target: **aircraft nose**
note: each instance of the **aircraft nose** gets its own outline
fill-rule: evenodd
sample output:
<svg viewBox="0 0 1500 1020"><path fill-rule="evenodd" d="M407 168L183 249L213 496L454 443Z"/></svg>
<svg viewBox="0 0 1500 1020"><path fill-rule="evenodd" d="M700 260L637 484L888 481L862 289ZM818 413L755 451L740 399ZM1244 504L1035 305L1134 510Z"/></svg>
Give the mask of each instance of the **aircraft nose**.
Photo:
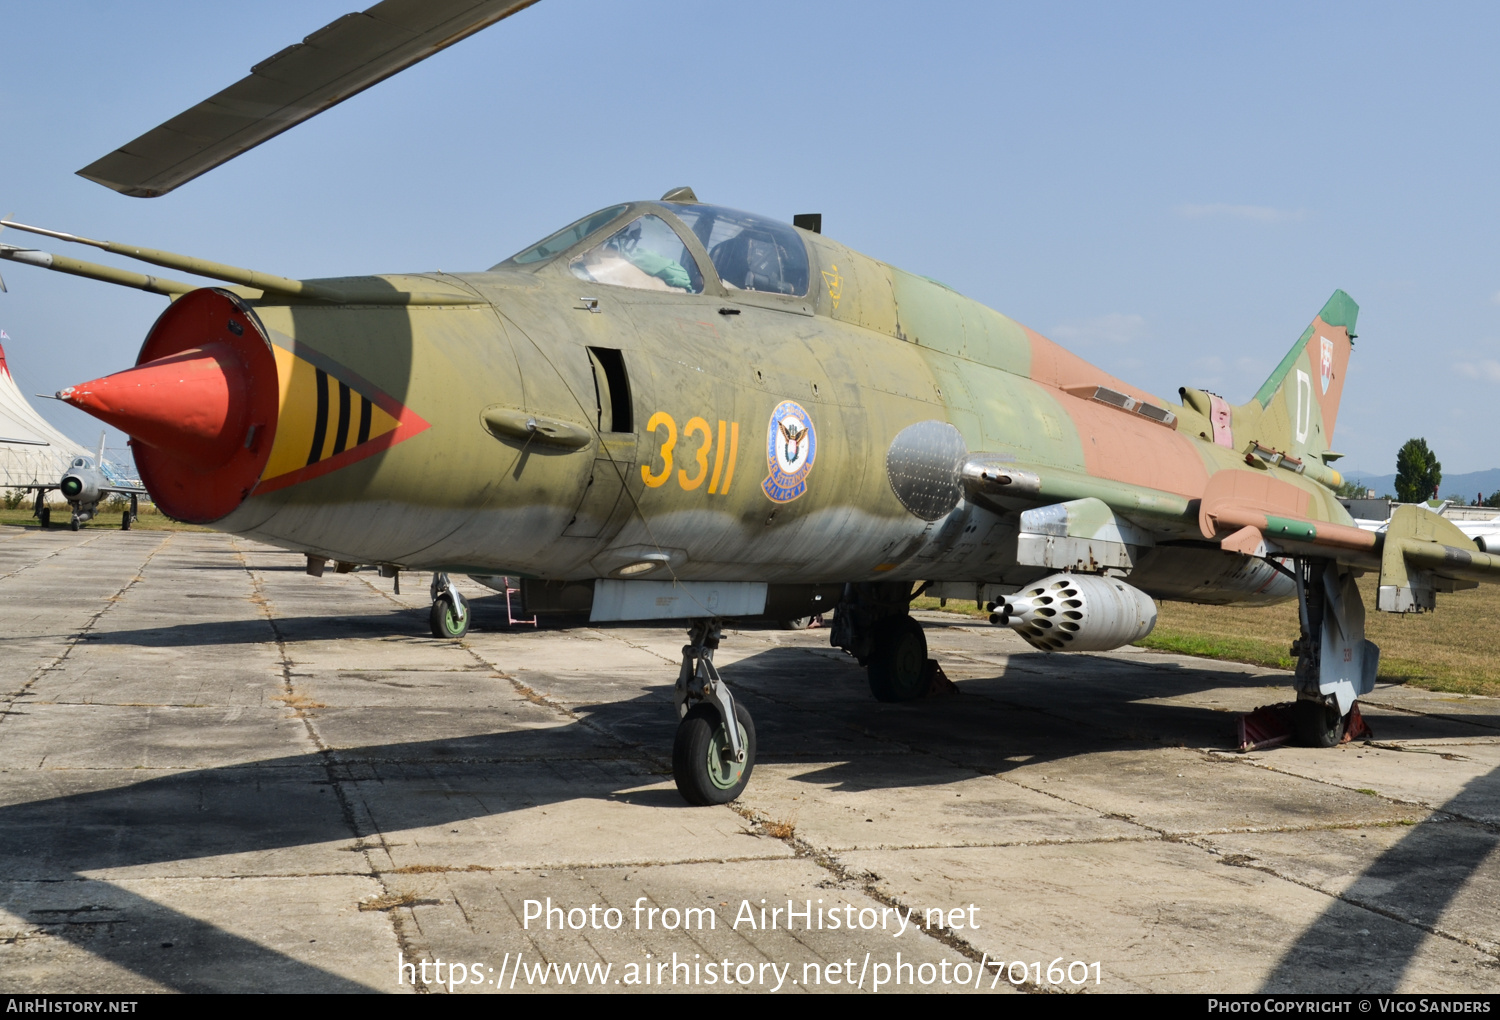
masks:
<svg viewBox="0 0 1500 1020"><path fill-rule="evenodd" d="M159 508L173 518L205 524L223 518L243 503L257 484L269 458L279 412L277 365L268 340L254 313L230 293L205 288L178 298L152 328L135 367L59 391L57 397L130 434L139 475Z"/></svg>
<svg viewBox="0 0 1500 1020"><path fill-rule="evenodd" d="M226 343L211 343L60 391L56 396L129 434L135 440L153 447L198 470L211 470L226 464L246 437L249 399L246 370L236 351Z"/></svg>

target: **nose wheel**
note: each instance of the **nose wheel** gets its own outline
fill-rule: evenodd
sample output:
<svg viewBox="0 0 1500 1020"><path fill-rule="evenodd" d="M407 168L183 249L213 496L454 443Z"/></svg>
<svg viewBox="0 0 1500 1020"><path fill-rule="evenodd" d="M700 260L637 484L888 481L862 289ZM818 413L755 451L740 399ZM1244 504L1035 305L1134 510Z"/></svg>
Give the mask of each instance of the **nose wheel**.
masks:
<svg viewBox="0 0 1500 1020"><path fill-rule="evenodd" d="M722 633L720 620L694 620L689 631L689 643L683 647L683 660L676 688L676 703L680 720L673 746L673 775L680 794L692 805L728 804L744 791L753 770L756 748L755 727L749 711L735 700L711 660Z"/></svg>
<svg viewBox="0 0 1500 1020"><path fill-rule="evenodd" d="M454 588L448 574L438 571L433 577L431 591L433 602L430 610L429 621L432 635L437 638L458 639L467 634L470 626L471 612L466 599Z"/></svg>
<svg viewBox="0 0 1500 1020"><path fill-rule="evenodd" d="M691 709L679 725L673 746L673 771L676 784L684 799L695 805L724 804L738 797L746 787L753 767L755 736L753 721L744 706L736 703L735 712L738 739L745 752L744 761L736 761L717 706L699 705Z"/></svg>

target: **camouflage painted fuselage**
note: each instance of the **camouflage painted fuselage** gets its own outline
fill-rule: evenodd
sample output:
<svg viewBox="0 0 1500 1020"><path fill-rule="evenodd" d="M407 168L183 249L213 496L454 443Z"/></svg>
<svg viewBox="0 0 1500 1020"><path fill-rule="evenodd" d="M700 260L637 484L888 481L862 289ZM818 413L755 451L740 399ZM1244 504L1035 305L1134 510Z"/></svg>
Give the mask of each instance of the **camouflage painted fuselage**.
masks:
<svg viewBox="0 0 1500 1020"><path fill-rule="evenodd" d="M1194 390L1169 403L1109 376L1023 326L937 283L862 256L820 235L802 232L813 265L806 299L725 288L707 265L702 294L633 289L581 281L568 271L568 257L474 274L383 277L380 285L484 303L411 307L272 302L242 290L277 349L282 407L269 464L251 496L214 527L340 561L553 579L603 578L649 554L664 555L677 579L795 583L917 579L1020 584L1049 571L1016 562L1019 510L1092 495L1154 536L1156 544L1136 563L1131 582L1156 596L1211 601L1268 600L1292 594L1263 560L1219 548L1221 537L1199 519L1206 493L1266 493L1262 509L1345 526L1351 522L1328 488L1338 476L1324 465L1353 322L1315 322L1256 400L1229 410ZM967 449L1040 476L1040 490L1012 498L964 499L933 521L909 511L893 485L887 455L901 430L924 421L952 423ZM806 423L799 471L789 475L774 465L779 421ZM570 446L516 430L526 419L557 425L587 439ZM1289 457L1279 466L1246 454L1256 441ZM1319 363L1318 343L1335 345L1332 360ZM640 202L624 216L663 210Z"/></svg>

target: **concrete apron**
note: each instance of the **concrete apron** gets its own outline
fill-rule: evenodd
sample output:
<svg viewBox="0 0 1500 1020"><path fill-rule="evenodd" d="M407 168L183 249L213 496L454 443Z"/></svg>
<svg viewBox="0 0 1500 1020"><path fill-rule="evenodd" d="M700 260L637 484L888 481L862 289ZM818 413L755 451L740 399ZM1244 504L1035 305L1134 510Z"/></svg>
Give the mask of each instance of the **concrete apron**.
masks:
<svg viewBox="0 0 1500 1020"><path fill-rule="evenodd" d="M687 808L670 781L671 689L683 636L677 627L507 627L503 601L474 597L475 628L461 644L427 637L425 577L406 576L399 598L373 573L306 577L300 558L214 534L0 529L0 992L660 990L1103 991L1493 991L1499 983L1500 702L1381 687L1365 704L1377 744L1232 754L1233 714L1287 697L1283 673L1134 650L1085 657L1037 654L1007 632L949 616L923 615L930 646L961 694L908 706L876 704L854 662L827 645L827 630L729 629L718 663L757 721L761 754L747 795L730 808Z"/></svg>

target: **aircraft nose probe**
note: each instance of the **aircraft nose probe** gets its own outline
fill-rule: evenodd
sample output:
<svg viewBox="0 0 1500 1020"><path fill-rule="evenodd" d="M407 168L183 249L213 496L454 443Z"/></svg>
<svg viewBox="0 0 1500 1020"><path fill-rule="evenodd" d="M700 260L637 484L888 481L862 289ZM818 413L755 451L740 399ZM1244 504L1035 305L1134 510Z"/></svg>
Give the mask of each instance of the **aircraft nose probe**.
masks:
<svg viewBox="0 0 1500 1020"><path fill-rule="evenodd" d="M232 348L222 343L212 343L152 361L124 371L59 391L58 398L130 434L135 443L148 445L197 470L209 471L226 463L246 436L249 397L243 362Z"/></svg>
<svg viewBox="0 0 1500 1020"><path fill-rule="evenodd" d="M254 314L227 292L205 288L183 296L163 314L147 337L135 367L59 391L58 398L130 434L140 478L164 512L180 520L203 524L223 517L238 507L254 488L269 457L278 415L278 388L275 358Z"/></svg>

